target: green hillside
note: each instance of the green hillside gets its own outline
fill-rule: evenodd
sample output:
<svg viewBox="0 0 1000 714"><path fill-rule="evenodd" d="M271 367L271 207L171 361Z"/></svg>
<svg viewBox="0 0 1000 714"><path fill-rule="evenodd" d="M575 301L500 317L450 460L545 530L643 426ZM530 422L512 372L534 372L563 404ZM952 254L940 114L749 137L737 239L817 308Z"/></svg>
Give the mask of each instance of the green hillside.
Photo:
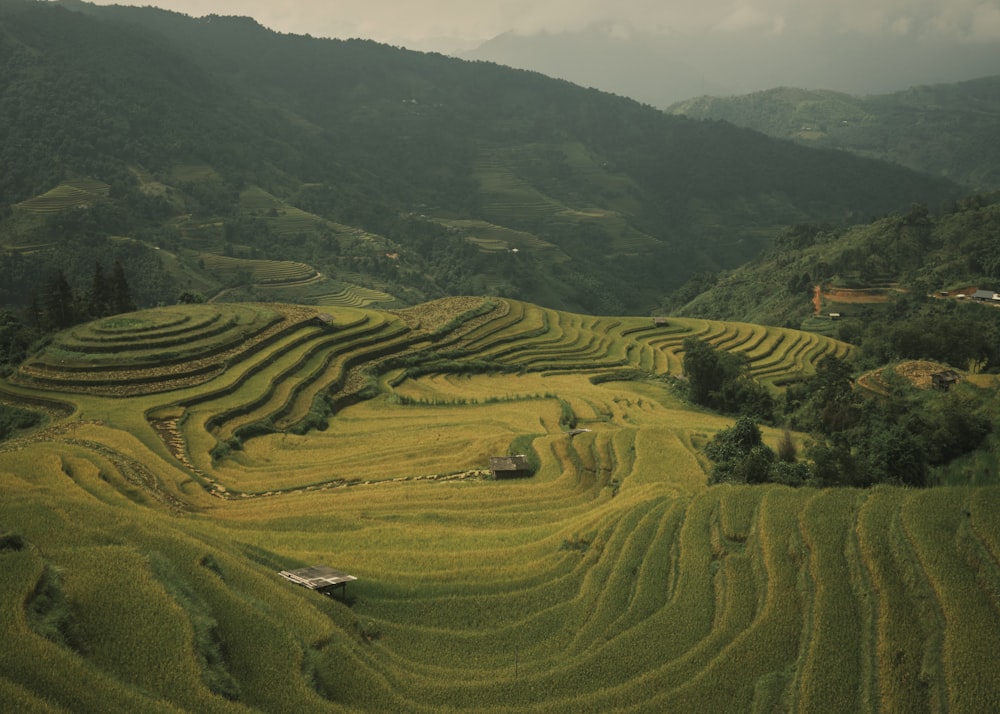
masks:
<svg viewBox="0 0 1000 714"><path fill-rule="evenodd" d="M631 101L527 72L354 40L343 41L277 34L246 18L194 17L148 8L6 0L0 1L0 131L3 141L0 218L5 306L28 307L57 268L77 291L85 290L96 260L122 262L141 306L173 303L181 295L249 300L273 299L258 277L269 265L231 271L204 256L301 263L334 283L290 287L279 299L318 304L344 289L390 296L389 304L413 304L449 294L492 294L593 314L644 314L698 271L732 268L752 257L783 227L806 221L851 223L921 202L934 205L957 195L958 187L944 180L839 152L811 150L725 124L689 121Z"/></svg>
<svg viewBox="0 0 1000 714"><path fill-rule="evenodd" d="M1000 75L953 84L916 86L904 91L885 95L855 96L831 91L799 89L783 87L735 97L699 97L676 104L669 109L671 113L698 119L722 120L776 137L790 139L804 145L838 149L889 161L930 174L949 178L973 190L1000 190L1000 155L995 138L1000 127Z"/></svg>
<svg viewBox="0 0 1000 714"><path fill-rule="evenodd" d="M1000 229L1000 203L995 196L976 195L952 204L935 213L917 204L908 211L844 230L822 225L801 225L786 231L755 259L736 270L697 277L663 310L674 314L799 327L836 336L862 346L873 367L898 358L932 358L964 369L971 359L992 372L1000 362L1000 317L992 307L966 298L977 289L992 291L1000 284L1000 268L995 237Z"/></svg>
<svg viewBox="0 0 1000 714"><path fill-rule="evenodd" d="M99 320L64 332L1 387L3 398L45 410L49 424L0 445L0 642L0 708L11 711L646 711L982 711L1000 703L1000 683L991 656L1000 630L997 602L1000 490L994 487L827 489L707 484L706 443L733 420L693 408L678 396L685 338L695 337L748 357L751 370L771 386L813 373L824 356L845 356L848 345L797 331L694 319L598 318L512 301L460 297L396 311L244 304L158 308ZM358 577L332 598L291 583L277 572L321 563ZM525 453L534 471L527 479L491 479L490 456ZM777 446L782 432L765 427L764 442Z"/></svg>

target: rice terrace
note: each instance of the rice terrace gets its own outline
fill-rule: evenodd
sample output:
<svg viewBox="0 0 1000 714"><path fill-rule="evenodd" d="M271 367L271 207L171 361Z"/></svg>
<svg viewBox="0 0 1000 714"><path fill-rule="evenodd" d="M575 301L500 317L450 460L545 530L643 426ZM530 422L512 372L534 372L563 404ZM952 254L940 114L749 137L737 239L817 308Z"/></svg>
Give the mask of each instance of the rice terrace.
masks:
<svg viewBox="0 0 1000 714"><path fill-rule="evenodd" d="M828 337L789 329L708 320L590 317L505 299L449 298L398 311L271 304L208 304L151 309L90 322L62 332L3 385L2 398L46 410L48 426L0 446L0 561L2 565L0 699L10 711L496 711L545 712L986 711L1000 707L996 646L1000 633L1000 490L988 487L831 489L706 484L709 465L700 448L733 419L694 409L675 394L683 340L693 335L748 357L753 376L776 391L812 373L824 355L844 356L851 348ZM294 572L357 578L331 598L295 583ZM523 453L534 472L526 478L492 479L490 458ZM776 444L782 433L765 428L764 441Z"/></svg>

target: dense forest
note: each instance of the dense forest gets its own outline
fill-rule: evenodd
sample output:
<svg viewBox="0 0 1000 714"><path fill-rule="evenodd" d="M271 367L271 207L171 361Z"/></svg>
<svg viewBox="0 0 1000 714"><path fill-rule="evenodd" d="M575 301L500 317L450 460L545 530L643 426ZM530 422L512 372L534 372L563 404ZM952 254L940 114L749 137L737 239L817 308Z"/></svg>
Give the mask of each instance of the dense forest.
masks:
<svg viewBox="0 0 1000 714"><path fill-rule="evenodd" d="M782 227L806 221L846 225L905 208L914 200L933 206L960 196L963 189L951 182L840 152L809 149L726 124L673 117L639 103L523 71L354 40L324 40L271 32L247 18L191 17L154 9L5 0L0 5L0 159L6 169L0 177L0 240L20 256L5 258L29 285L42 286L54 261L76 290L88 283L92 260L71 266L73 252L97 251L103 263L121 260L141 306L175 301L180 294L248 288L202 267L204 253L259 260L298 260L345 281L387 291L406 305L445 294L492 293L590 313L647 312L696 273L732 268L755 256ZM3 298L26 305L32 292L18 287Z"/></svg>

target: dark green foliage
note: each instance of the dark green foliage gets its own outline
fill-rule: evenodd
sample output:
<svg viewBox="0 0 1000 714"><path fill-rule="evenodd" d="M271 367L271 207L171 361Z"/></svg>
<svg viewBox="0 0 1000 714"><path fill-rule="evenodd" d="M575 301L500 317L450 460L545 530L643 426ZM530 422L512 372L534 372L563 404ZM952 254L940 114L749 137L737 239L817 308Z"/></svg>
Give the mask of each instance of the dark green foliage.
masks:
<svg viewBox="0 0 1000 714"><path fill-rule="evenodd" d="M856 457L864 466L863 482L867 485L873 483L890 483L914 486L926 486L928 467L925 441L919 430L919 424L909 419L879 421L869 420L867 438L859 439L856 449Z"/></svg>
<svg viewBox="0 0 1000 714"><path fill-rule="evenodd" d="M151 553L150 562L157 577L167 592L184 611L188 617L194 633L194 652L197 658L205 685L213 692L230 700L238 700L241 695L239 684L228 670L225 654L225 644L220 637L218 623L208 603L184 577L167 557L158 553Z"/></svg>
<svg viewBox="0 0 1000 714"><path fill-rule="evenodd" d="M88 295L88 316L92 319L106 316L112 314L112 304L113 300L111 286L105 275L103 267L100 262L95 262L94 272L91 289Z"/></svg>
<svg viewBox="0 0 1000 714"><path fill-rule="evenodd" d="M567 429L574 429L577 425L577 418L572 408L572 405L567 400L559 399L560 411L560 418L559 423L562 428Z"/></svg>
<svg viewBox="0 0 1000 714"><path fill-rule="evenodd" d="M703 406L714 406L718 401L720 391L725 383L739 378L743 371L744 365L739 356L733 353L715 350L708 342L695 338L686 338L683 343L683 369L689 385L689 396L692 401Z"/></svg>
<svg viewBox="0 0 1000 714"><path fill-rule="evenodd" d="M705 97L681 103L671 110L696 118L723 120L777 137L795 140L807 145L843 149L881 158L932 174L952 176L965 185L982 190L1000 188L1000 150L993 139L1000 116L1000 104L997 100L1000 77L995 76L958 83L916 87L886 95L852 96L832 91L779 88L742 96L721 98Z"/></svg>
<svg viewBox="0 0 1000 714"><path fill-rule="evenodd" d="M28 623L38 634L60 645L73 647L72 623L69 603L63 590L61 574L58 568L47 563L35 588L26 601L25 606Z"/></svg>
<svg viewBox="0 0 1000 714"><path fill-rule="evenodd" d="M110 304L110 314L117 314L134 311L136 308L131 296L131 291L125 273L124 269L120 261L115 260L110 281L110 288L109 292Z"/></svg>
<svg viewBox="0 0 1000 714"><path fill-rule="evenodd" d="M795 463L798 455L798 451L793 439L790 429L786 427L783 432L781 440L779 442L776 454L780 461L786 463Z"/></svg>
<svg viewBox="0 0 1000 714"><path fill-rule="evenodd" d="M937 291L971 287L1000 290L1000 249L995 237L1000 231L1000 195L974 195L940 205L935 212L918 203L905 210L846 230L821 224L803 224L780 231L758 257L719 279L683 305L675 305L674 314L798 327L814 315L813 290L817 285L881 289L888 303L850 304L824 303L822 313L841 310L845 317L827 325L830 334L864 346L872 354L872 365L902 357L936 355L964 369L966 359L979 359L982 353L997 354L996 324L1000 321L1000 311L975 310L979 305L961 305L959 300L930 298ZM908 330L902 323L917 319L921 323Z"/></svg>
<svg viewBox="0 0 1000 714"><path fill-rule="evenodd" d="M918 389L901 377L883 376L889 393L880 397L854 388L849 363L829 355L819 363L816 375L804 383L790 387L785 394L785 414L793 428L811 434L805 462L798 461L798 451L787 427L775 452L762 443L760 431L752 417L742 416L732 428L720 432L705 446L705 453L715 464L709 481L746 483L775 482L790 485L852 486L863 487L881 483L921 487L934 483L934 471L986 445L994 426L991 415L992 391L960 384L947 391Z"/></svg>
<svg viewBox="0 0 1000 714"><path fill-rule="evenodd" d="M42 298L42 324L44 328L51 330L60 330L77 323L79 319L79 313L77 307L77 299L64 274L61 270L52 274L45 286Z"/></svg>
<svg viewBox="0 0 1000 714"><path fill-rule="evenodd" d="M861 401L854 391L850 362L828 355L818 363L815 376L802 384L792 385L786 390L785 401L786 412L792 417L792 426L803 431L837 434L855 426L860 420Z"/></svg>
<svg viewBox="0 0 1000 714"><path fill-rule="evenodd" d="M770 480L770 473L776 461L775 452L763 443L761 432L751 417L743 416L738 419L734 426L715 435L706 447L704 452L715 462L710 479L710 483L732 482L737 483L763 483Z"/></svg>
<svg viewBox="0 0 1000 714"><path fill-rule="evenodd" d="M798 486L812 482L813 475L807 463L795 461L794 455L790 457L787 448L779 455L763 442L761 432L751 417L743 416L729 429L720 432L705 446L705 453L714 463L709 479L709 484L728 483L758 484L770 482Z"/></svg>
<svg viewBox="0 0 1000 714"><path fill-rule="evenodd" d="M926 443L926 453L929 465L936 466L945 464L980 447L993 430L989 408L981 396L968 389L955 388L942 395L935 395L928 408L923 409L921 422Z"/></svg>
<svg viewBox="0 0 1000 714"><path fill-rule="evenodd" d="M117 243L137 306L167 303L193 288L178 271L165 272L150 244L162 248L193 272L198 262L184 248L251 257L301 260L328 274L340 273L417 301L445 294L498 294L562 308L603 314L646 311L696 272L713 274L752 258L777 227L800 221L856 220L922 201L931 205L956 194L947 182L840 153L811 151L725 124L687 121L625 99L529 73L359 41L325 40L276 34L245 18L196 19L158 9L67 3L12 3L0 24L0 164L0 195L13 205L83 176L110 187L77 206L45 215L0 205L0 237L9 245L70 244L85 256L83 268L71 265L75 251L46 256L77 292L90 291L95 256L91 248L115 235L138 239ZM446 221L457 218L482 219L531 234L522 253L482 250ZM46 277L34 266L18 287L0 286L0 304L25 304ZM259 188L274 197L275 206L241 204L241 191ZM308 210L314 216L290 229L283 219L284 206ZM516 183L524 199L498 200L495 181ZM366 241L336 235L331 222L364 229ZM113 261L101 256L106 278ZM98 310L106 298L93 291ZM220 290L226 280L208 275Z"/></svg>
<svg viewBox="0 0 1000 714"><path fill-rule="evenodd" d="M876 483L891 483L915 486L928 485L933 468L944 465L981 447L994 426L989 410L990 392L961 384L946 392L918 389L902 378L885 378L890 392L885 397L867 396L851 386L850 367L847 362L829 357L821 362L813 379L787 390L786 406L793 427L813 434L815 442L806 454L812 462L816 482L825 485L867 486Z"/></svg>
<svg viewBox="0 0 1000 714"><path fill-rule="evenodd" d="M0 535L0 553L12 551L14 552L24 550L27 546L27 541L20 534L14 533L10 533L6 534Z"/></svg>
<svg viewBox="0 0 1000 714"><path fill-rule="evenodd" d="M763 445L762 435L756 423L750 417L740 417L734 426L715 435L706 447L705 452L713 461L720 462L743 457L747 455L754 449Z"/></svg>
<svg viewBox="0 0 1000 714"><path fill-rule="evenodd" d="M15 432L20 429L26 429L37 426L43 422L43 416L39 413L4 404L0 404L0 441L7 439Z"/></svg>
<svg viewBox="0 0 1000 714"><path fill-rule="evenodd" d="M32 327L12 312L5 310L0 310L0 376L5 376L26 358L32 345L38 341L44 333L39 327Z"/></svg>
<svg viewBox="0 0 1000 714"><path fill-rule="evenodd" d="M210 452L213 463L220 461L224 459L234 452L242 450L242 441L238 436L233 436L221 442L217 442Z"/></svg>
<svg viewBox="0 0 1000 714"><path fill-rule="evenodd" d="M954 301L930 300L908 305L898 300L898 315L892 323L879 330L871 329L861 336L862 358L869 364L882 364L900 359L926 359L946 363L962 369L1000 366L1000 316L996 311L973 304L959 304Z"/></svg>
<svg viewBox="0 0 1000 714"><path fill-rule="evenodd" d="M748 361L744 356L731 352L715 349L710 343L691 337L684 340L683 370L688 384L688 394L691 401L697 404L728 413L747 414L763 420L770 420L773 415L774 404L773 399L763 386L751 379L748 373Z"/></svg>

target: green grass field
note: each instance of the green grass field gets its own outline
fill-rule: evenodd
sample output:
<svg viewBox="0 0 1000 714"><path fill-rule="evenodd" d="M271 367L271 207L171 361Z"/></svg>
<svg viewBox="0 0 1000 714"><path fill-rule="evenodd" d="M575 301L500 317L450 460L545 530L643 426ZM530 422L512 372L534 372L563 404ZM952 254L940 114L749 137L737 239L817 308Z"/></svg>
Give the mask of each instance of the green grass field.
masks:
<svg viewBox="0 0 1000 714"><path fill-rule="evenodd" d="M109 318L66 331L0 389L6 401L44 399L68 405L42 428L0 446L0 711L398 711L553 712L992 711L1000 708L1000 680L993 651L1000 634L1000 488L827 490L707 485L707 464L697 448L733 420L687 408L664 377L680 375L682 341L693 334L748 356L753 370L772 390L811 373L821 356L849 349L829 338L788 329L680 318L596 317L559 312L516 301L453 298L388 313L355 306L203 305L162 308ZM286 582L277 571L322 563L358 576L341 596L329 597ZM513 452L527 454L537 467L530 478L493 480L488 457ZM111 373L119 388L108 393L78 386ZM163 379L165 352L176 353L173 369L192 378ZM782 433L765 428L764 439L775 445Z"/></svg>

